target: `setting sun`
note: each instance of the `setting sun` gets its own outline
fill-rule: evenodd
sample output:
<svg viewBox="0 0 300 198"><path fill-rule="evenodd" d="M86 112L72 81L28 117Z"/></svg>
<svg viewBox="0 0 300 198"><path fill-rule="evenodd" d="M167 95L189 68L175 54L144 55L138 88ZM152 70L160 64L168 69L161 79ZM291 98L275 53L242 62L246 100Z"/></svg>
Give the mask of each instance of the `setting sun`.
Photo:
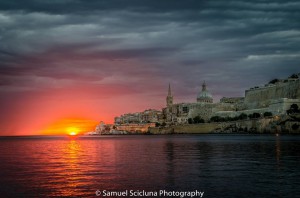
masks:
<svg viewBox="0 0 300 198"><path fill-rule="evenodd" d="M45 126L45 130L42 131L42 134L49 135L66 135L74 136L85 133L85 132L89 131L94 130L94 129L98 122L91 120L76 118L70 118L68 119L63 119L53 123L46 127Z"/></svg>
<svg viewBox="0 0 300 198"><path fill-rule="evenodd" d="M73 136L77 135L78 134L80 130L76 127L68 127L67 130L67 134Z"/></svg>
<svg viewBox="0 0 300 198"><path fill-rule="evenodd" d="M78 134L76 132L72 132L68 134L71 136L76 136Z"/></svg>
<svg viewBox="0 0 300 198"><path fill-rule="evenodd" d="M72 132L68 133L70 136L74 136L77 135L77 132Z"/></svg>

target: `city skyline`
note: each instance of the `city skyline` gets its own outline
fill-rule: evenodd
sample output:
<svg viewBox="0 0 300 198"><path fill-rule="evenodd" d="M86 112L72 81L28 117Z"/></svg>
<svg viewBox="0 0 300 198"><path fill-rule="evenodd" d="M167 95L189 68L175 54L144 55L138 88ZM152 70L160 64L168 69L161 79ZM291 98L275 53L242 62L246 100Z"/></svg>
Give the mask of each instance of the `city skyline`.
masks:
<svg viewBox="0 0 300 198"><path fill-rule="evenodd" d="M102 1L31 1L5 0L0 2L0 102L1 106L0 125L0 135L27 135L48 134L52 130L62 131L75 125L82 130L88 130L101 120L112 123L114 117L128 112L138 112L149 108L161 110L165 105L165 99L170 82L175 102L193 102L201 89L204 80L216 103L221 97L244 96L244 89L265 84L275 78L285 78L294 73L299 73L300 46L298 44L300 36L299 13L300 2L272 0L268 1L197 1L193 0L183 1L155 1L142 0L122 1L118 0Z"/></svg>

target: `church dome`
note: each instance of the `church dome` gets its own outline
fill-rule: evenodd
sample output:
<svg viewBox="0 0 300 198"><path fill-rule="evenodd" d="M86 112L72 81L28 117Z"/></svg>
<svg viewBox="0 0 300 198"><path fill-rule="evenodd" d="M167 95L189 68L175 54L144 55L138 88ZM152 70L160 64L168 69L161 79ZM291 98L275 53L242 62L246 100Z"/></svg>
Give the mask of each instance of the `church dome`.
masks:
<svg viewBox="0 0 300 198"><path fill-rule="evenodd" d="M201 91L198 95L197 99L208 98L212 98L212 96L210 92L206 91Z"/></svg>
<svg viewBox="0 0 300 198"><path fill-rule="evenodd" d="M197 98L197 102L213 103L211 102L213 102L213 98L211 93L208 90L207 92L205 81L202 86L202 91L198 94Z"/></svg>

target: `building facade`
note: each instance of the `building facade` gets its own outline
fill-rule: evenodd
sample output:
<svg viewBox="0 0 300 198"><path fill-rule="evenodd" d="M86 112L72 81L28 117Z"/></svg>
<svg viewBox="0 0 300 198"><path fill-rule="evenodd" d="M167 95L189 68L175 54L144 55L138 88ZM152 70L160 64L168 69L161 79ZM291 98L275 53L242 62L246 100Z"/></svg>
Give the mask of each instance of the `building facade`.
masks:
<svg viewBox="0 0 300 198"><path fill-rule="evenodd" d="M224 97L217 103L213 103L213 96L209 91L205 82L203 83L201 92L197 96L195 103L181 103L173 104L173 96L171 91L171 87L169 84L168 94L166 98L166 107L162 109L164 121L168 124L184 124L188 123L188 120L197 117L197 116L206 121L209 121L211 117L215 116L224 117L235 117L244 114L249 115L254 113L258 113L262 115L266 112L270 112L274 115L285 115L287 110L289 109L292 104L296 104L300 107L300 74L293 75L293 78L288 78L284 80L277 80L276 83L269 83L262 87L256 87L245 91L245 97Z"/></svg>
<svg viewBox="0 0 300 198"><path fill-rule="evenodd" d="M153 109L149 109L142 112L130 113L122 115L118 117L115 117L115 123L116 125L125 124L134 124L151 123L162 122L163 117L161 111Z"/></svg>
<svg viewBox="0 0 300 198"><path fill-rule="evenodd" d="M194 103L183 103L173 104L173 98L170 85L169 84L168 94L166 99L167 103L165 109L164 107L162 111L165 119L165 122L169 124L183 124L188 123L188 119L191 118L198 116L207 121L208 121L215 111L217 111L224 106L225 106L231 110L232 110L234 105L228 104L221 105L219 104L213 103L213 97L212 95L207 88L207 86L205 82L202 85L202 89L199 93L196 98L196 102Z"/></svg>

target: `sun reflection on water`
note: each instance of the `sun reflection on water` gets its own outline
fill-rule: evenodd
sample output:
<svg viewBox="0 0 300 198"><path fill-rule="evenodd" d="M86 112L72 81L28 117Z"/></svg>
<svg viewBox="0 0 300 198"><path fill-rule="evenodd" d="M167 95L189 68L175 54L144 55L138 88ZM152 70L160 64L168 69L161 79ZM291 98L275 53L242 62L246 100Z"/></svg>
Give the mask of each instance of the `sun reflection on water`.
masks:
<svg viewBox="0 0 300 198"><path fill-rule="evenodd" d="M114 165L115 161L114 156L114 150L113 146L106 141L102 141L102 144L95 145L93 141L76 139L72 138L62 142L60 152L57 153L57 158L55 160L56 163L60 164L58 169L54 170L50 169L48 171L53 173L57 179L58 183L55 183L51 188L58 190L52 195L57 196L84 196L88 195L93 196L94 194L94 189L100 188L97 186L99 185L100 187L104 177L106 178L105 182L109 182L113 176L109 176L110 173L115 172ZM95 185L92 191L91 186Z"/></svg>
<svg viewBox="0 0 300 198"><path fill-rule="evenodd" d="M209 189L222 189L218 191L207 191L216 197L236 197L245 192L244 186L254 184L260 181L264 183L265 187L261 189L260 185L254 185L248 193L270 194L274 197L281 197L286 194L293 195L298 192L292 189L297 189L299 156L299 137L292 137L280 136L275 140L273 136L189 136L179 138L175 136L170 137L152 136L93 137L85 138L81 137L73 138L62 136L58 137L3 139L0 143L0 170L2 170L0 179L1 189L0 187L1 197L94 197L97 189L109 189L113 190L136 189L152 190L157 189L173 189L179 187L183 189L195 189L201 185ZM230 194L223 195L229 183L236 187Z"/></svg>

